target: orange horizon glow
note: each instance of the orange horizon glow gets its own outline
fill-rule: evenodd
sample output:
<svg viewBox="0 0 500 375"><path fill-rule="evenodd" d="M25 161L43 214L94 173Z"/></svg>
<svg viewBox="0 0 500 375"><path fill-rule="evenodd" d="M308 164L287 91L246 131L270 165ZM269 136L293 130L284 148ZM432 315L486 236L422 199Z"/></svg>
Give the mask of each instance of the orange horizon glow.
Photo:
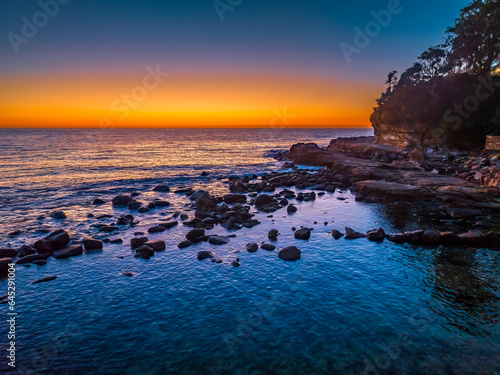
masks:
<svg viewBox="0 0 500 375"><path fill-rule="evenodd" d="M374 99L380 94L380 85L363 82L349 82L333 78L326 80L322 78L279 74L194 73L185 71L172 73L156 86L144 91L147 95L140 101L129 99L126 103L124 95L130 96L134 87L141 86L146 72L137 72L125 74L83 73L55 73L15 76L0 76L0 83L3 89L0 95L0 127L87 127L112 127L121 128L144 127L235 128L254 127L296 128L305 127L370 127L369 117L373 110Z"/></svg>

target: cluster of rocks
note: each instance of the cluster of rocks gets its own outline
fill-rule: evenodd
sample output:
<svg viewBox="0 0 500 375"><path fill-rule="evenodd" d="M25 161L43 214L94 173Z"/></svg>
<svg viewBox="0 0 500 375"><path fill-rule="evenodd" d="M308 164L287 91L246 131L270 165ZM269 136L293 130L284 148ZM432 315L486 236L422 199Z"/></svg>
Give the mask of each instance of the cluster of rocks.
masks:
<svg viewBox="0 0 500 375"><path fill-rule="evenodd" d="M472 157L460 159L456 172L459 178L469 181L475 181L483 185L500 189L500 159L498 155L490 158L488 157Z"/></svg>

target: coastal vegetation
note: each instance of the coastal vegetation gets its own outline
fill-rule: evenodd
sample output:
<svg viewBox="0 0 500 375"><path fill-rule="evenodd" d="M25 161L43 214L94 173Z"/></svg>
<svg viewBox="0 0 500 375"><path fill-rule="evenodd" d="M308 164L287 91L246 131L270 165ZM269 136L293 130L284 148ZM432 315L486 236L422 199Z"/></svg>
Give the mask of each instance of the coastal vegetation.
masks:
<svg viewBox="0 0 500 375"><path fill-rule="evenodd" d="M398 77L398 71L390 72L386 81L387 89L376 101L378 105L374 110L371 119L378 142L395 145L401 148L424 148L438 145L470 149L484 147L485 135L499 132L500 126L500 3L496 0L475 0L462 9L454 25L448 28L444 40L441 44L430 47L419 56L416 62Z"/></svg>

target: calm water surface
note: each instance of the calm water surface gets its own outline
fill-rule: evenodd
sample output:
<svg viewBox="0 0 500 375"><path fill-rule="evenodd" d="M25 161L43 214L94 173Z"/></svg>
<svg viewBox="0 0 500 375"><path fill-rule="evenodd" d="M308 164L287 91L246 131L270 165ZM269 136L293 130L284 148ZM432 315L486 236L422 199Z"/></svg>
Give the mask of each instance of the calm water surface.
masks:
<svg viewBox="0 0 500 375"><path fill-rule="evenodd" d="M142 231L177 211L188 210L189 199L179 194L152 192L156 184L203 187L218 194L228 190L219 178L280 169L269 151L287 148L296 141L313 141L326 146L332 137L369 134L366 130L219 131L127 130L103 132L89 131L1 130L0 164L0 247L16 246L42 236L42 231L64 227L77 239L85 235L97 235L93 224L117 220L88 218L86 214L119 216L130 211L105 205L97 207L90 204L95 197L107 200L119 193L142 192L138 199L145 202L158 198L169 200L173 205L143 214L134 213L140 224L110 237L123 237L125 245L106 245L104 251L60 261L50 258L46 266L17 267L17 368L29 374L446 374L500 374L499 296L500 252L484 249L428 248L354 240L334 240L329 232L349 226L364 231L380 226L389 231L416 228L410 210L404 223L394 220L381 205L356 202L348 190L322 196L315 202L298 202L298 213L288 216L284 210L269 215L256 213L262 225L237 231L229 245L216 247L205 242L180 251L176 246L188 230L183 225L148 238L166 240L167 250L146 261L134 258L128 244L135 231ZM294 244L303 251L300 262L284 262L277 258L277 251L244 252L245 243L266 241L271 227L280 230L278 248ZM310 241L295 241L291 227L304 225L314 228ZM195 259L199 250L210 250L225 261L220 264ZM55 208L64 210L69 218L61 222L47 216ZM38 278L57 274L57 281L31 285ZM230 234L223 228L217 227L208 234ZM237 257L242 261L239 269L228 264ZM0 323L0 337L6 337L6 323ZM6 339L0 339L0 349L5 353ZM16 229L24 231L15 237L8 236ZM123 276L124 271L134 271L135 277ZM6 290L6 281L0 281L0 290ZM0 371L8 371L2 359ZM199 176L204 170L210 173L208 177ZM0 306L5 317L7 305Z"/></svg>

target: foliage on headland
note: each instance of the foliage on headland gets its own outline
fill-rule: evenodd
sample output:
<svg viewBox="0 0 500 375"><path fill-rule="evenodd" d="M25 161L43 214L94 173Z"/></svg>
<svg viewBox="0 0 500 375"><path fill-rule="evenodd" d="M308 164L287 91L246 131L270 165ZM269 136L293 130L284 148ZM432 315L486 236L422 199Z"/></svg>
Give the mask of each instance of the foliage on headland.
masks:
<svg viewBox="0 0 500 375"><path fill-rule="evenodd" d="M421 54L416 62L398 78L396 71L389 73L386 83L388 87L378 100L371 118L378 142L394 144L401 147L423 147L437 145L443 145L455 147L483 147L486 134L498 132L500 127L500 2L496 0L475 0L462 10L454 25L447 29L445 39L441 44L431 47Z"/></svg>

